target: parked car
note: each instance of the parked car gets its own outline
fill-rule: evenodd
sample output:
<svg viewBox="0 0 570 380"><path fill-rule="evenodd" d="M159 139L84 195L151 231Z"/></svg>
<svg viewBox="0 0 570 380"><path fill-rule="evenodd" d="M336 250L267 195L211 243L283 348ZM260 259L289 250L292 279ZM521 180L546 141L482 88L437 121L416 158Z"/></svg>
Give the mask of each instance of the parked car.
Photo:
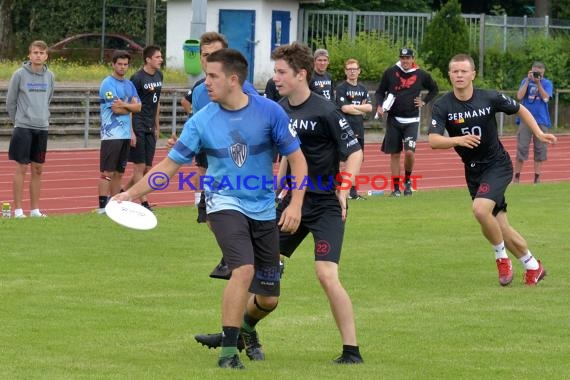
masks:
<svg viewBox="0 0 570 380"><path fill-rule="evenodd" d="M48 54L50 59L55 59L62 58L69 61L78 61L86 63L97 63L101 61L102 33L83 33L70 36L56 43L48 48ZM106 33L104 37L103 62L110 62L114 51L117 50L127 50L135 60L142 60L143 44L139 43L133 38L125 35L112 33Z"/></svg>

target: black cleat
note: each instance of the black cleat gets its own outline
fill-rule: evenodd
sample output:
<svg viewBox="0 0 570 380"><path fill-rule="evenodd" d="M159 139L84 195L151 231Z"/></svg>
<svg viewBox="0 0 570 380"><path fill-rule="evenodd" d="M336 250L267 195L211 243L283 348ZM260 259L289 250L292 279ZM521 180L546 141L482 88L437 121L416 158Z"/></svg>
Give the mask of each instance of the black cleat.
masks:
<svg viewBox="0 0 570 380"><path fill-rule="evenodd" d="M265 355L263 351L262 347L259 341L257 332L254 330L250 332L246 332L246 331L242 329L238 338L238 340L242 340L245 347L246 354L250 360L255 361L260 361L265 360Z"/></svg>
<svg viewBox="0 0 570 380"><path fill-rule="evenodd" d="M199 334L194 336L195 340L205 346L209 348L216 348L221 347L222 343L222 333L218 333L214 334ZM239 336L238 338L237 347L240 352L245 348L243 340Z"/></svg>
<svg viewBox="0 0 570 380"><path fill-rule="evenodd" d="M231 274L232 274L228 267L223 260L218 264L216 266L210 274L209 277L216 279L219 279L228 280L231 278Z"/></svg>
<svg viewBox="0 0 570 380"><path fill-rule="evenodd" d="M238 354L236 354L230 357L220 357L218 361L218 365L220 368L237 369L245 369L245 367L242 363L240 359Z"/></svg>
<svg viewBox="0 0 570 380"><path fill-rule="evenodd" d="M360 364L364 363L362 358L360 355L356 355L347 353L343 353L341 356L336 359L333 360L333 364Z"/></svg>
<svg viewBox="0 0 570 380"><path fill-rule="evenodd" d="M400 197L401 195L401 194L400 190L395 190L391 192L390 196L393 197Z"/></svg>

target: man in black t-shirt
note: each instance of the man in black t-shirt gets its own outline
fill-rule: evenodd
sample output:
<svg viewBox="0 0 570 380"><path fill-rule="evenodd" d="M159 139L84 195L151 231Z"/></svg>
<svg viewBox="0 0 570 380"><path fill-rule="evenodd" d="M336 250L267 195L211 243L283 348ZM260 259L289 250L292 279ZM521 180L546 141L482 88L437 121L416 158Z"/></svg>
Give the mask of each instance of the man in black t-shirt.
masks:
<svg viewBox="0 0 570 380"><path fill-rule="evenodd" d="M415 62L413 49L403 48L400 51L400 58L398 62L384 72L375 94L377 103L377 114L382 117L385 112L389 112L386 122L386 131L381 148L383 152L390 155L390 165L394 189L390 195L397 197L401 196L400 187L400 159L402 148L405 152L404 161L404 196L412 196L412 190L410 178L414 167L416 142L419 130L419 110L433 99L438 93L438 85L427 72L419 68ZM422 99L419 93L426 88L430 92Z"/></svg>
<svg viewBox="0 0 570 380"><path fill-rule="evenodd" d="M372 111L372 105L368 90L364 85L358 83L358 79L361 69L359 63L356 59L348 59L345 63L345 71L347 79L337 86L335 90L335 96L336 104L349 122L352 129L360 145L364 152L364 118L368 113ZM359 200L367 199L358 194L356 187L352 186L350 192L350 199Z"/></svg>
<svg viewBox="0 0 570 380"><path fill-rule="evenodd" d="M272 52L272 58L275 62L274 81L279 92L284 98L279 102L290 117L290 129L295 129L301 142L301 148L308 165L308 180L314 187L307 186L302 208L300 225L295 234L280 232L280 253L289 258L310 232L314 241L315 270L320 283L327 296L336 324L340 331L343 347L342 354L333 362L337 364L357 364L363 362L356 338L356 330L351 299L340 282L338 270L347 212L347 199L349 188L340 185L337 176L341 159L346 161L343 171L353 179L359 173L363 155L361 148L349 124L333 103L314 93L309 88L308 76L312 72L313 64L310 48L298 43L280 46ZM251 360L263 360L264 355L254 326L276 308L278 299L272 304L261 304L254 295L248 301L241 330L242 342ZM221 334L203 334L194 336L197 341L209 347L219 347L222 341ZM278 206L277 219L290 202L289 193ZM287 172L287 160L283 158L278 178L283 178ZM305 180L295 179L295 185L299 186Z"/></svg>
<svg viewBox="0 0 570 380"><path fill-rule="evenodd" d="M499 139L495 113L502 112L509 114L517 114L529 128L538 140L547 143L555 143L556 136L542 132L532 115L528 110L513 99L496 91L475 89L472 84L476 73L473 59L464 53L452 57L449 66L449 75L453 90L436 101L432 111L432 118L429 128L429 143L433 149L445 149L454 148L464 163L466 180L473 202L472 209L485 237L493 246L498 270L500 286L508 286L513 280L512 264L506 253L506 249L519 259L525 269L524 281L526 285L533 286L543 279L546 274L541 262L533 257L524 238L510 225L506 215L507 207L505 192L513 176L513 167L511 159Z"/></svg>
<svg viewBox="0 0 570 380"><path fill-rule="evenodd" d="M149 45L144 48L143 53L144 66L129 78L133 83L136 89L141 102L141 112L133 114L132 119L133 130L136 138L135 145L130 147L129 156L129 161L134 163L134 167L133 174L126 187L128 189L142 178L146 172L152 168L156 147L156 143L159 138L160 132L160 104L159 104L163 82L163 75L160 69L163 59L160 47L156 45ZM148 209L153 210L145 196L141 198L141 204Z"/></svg>
<svg viewBox="0 0 570 380"><path fill-rule="evenodd" d="M324 97L329 101L334 102L334 92L333 94L334 86L331 74L327 71L329 63L329 55L327 49L316 49L314 55L314 68L309 83L309 89L314 92Z"/></svg>

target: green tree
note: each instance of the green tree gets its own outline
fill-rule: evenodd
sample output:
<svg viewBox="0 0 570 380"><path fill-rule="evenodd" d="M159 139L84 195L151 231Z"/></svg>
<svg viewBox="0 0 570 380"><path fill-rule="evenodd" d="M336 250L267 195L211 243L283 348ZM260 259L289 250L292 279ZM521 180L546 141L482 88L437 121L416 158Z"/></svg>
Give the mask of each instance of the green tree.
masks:
<svg viewBox="0 0 570 380"><path fill-rule="evenodd" d="M448 73L448 63L451 57L459 53L469 53L468 49L469 45L468 41L469 35L466 23L461 15L461 8L458 0L449 0L435 15L427 27L425 37L422 43L422 55L427 63L431 66L437 68L443 73Z"/></svg>

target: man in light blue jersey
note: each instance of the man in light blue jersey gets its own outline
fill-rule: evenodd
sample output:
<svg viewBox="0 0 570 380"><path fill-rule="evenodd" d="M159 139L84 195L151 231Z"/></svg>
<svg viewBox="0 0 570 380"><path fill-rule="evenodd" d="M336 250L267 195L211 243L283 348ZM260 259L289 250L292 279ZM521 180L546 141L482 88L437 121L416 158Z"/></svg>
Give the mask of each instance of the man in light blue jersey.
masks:
<svg viewBox="0 0 570 380"><path fill-rule="evenodd" d="M135 199L152 191L151 184L156 185L156 174L175 175L181 165L190 163L197 152L204 151L208 158L207 183L205 187L208 221L222 251L224 259L232 273L224 292L222 303L222 348L218 362L218 367L240 369L245 368L240 360L237 347L238 336L249 294L254 293L256 307L264 311L276 308L280 287L279 258L279 230L292 233L297 230L301 217L301 210L304 194L304 188L292 190L292 200L277 222L274 200L273 173L273 150L276 146L280 154L288 157L292 175L296 178L306 178L307 167L296 132L289 128L289 119L283 109L276 103L263 97L249 95L243 92L242 87L247 71L247 62L241 53L232 49L223 49L208 55L205 85L212 102L186 122L182 134L165 159L149 171L144 178L126 192L114 197L120 201ZM244 180L247 177L261 180L251 182Z"/></svg>
<svg viewBox="0 0 570 380"><path fill-rule="evenodd" d="M103 214L109 197L119 192L121 187L121 180L127 165L130 146L136 144L136 138L133 132L131 114L140 112L142 106L135 87L131 81L125 77L128 69L131 57L126 51L118 50L113 53L112 62L113 72L102 81L99 90L101 121L100 176L98 187L98 213Z"/></svg>

